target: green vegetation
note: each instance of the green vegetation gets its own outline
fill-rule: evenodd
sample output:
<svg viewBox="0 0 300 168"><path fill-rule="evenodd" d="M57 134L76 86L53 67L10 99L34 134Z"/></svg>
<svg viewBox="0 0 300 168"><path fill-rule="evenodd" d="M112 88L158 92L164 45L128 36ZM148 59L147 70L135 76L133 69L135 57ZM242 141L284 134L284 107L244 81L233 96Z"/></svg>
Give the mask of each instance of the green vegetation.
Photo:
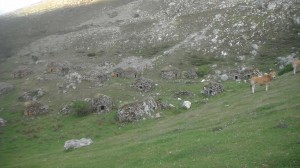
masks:
<svg viewBox="0 0 300 168"><path fill-rule="evenodd" d="M85 116L93 112L92 108L90 104L88 102L84 101L76 100L78 101L73 102L70 108L72 113L76 114L78 116Z"/></svg>
<svg viewBox="0 0 300 168"><path fill-rule="evenodd" d="M293 67L292 64L289 64L286 66L278 72L278 75L282 75L289 72L293 71Z"/></svg>
<svg viewBox="0 0 300 168"><path fill-rule="evenodd" d="M276 78L271 85L269 91L265 92L263 87L258 86L257 91L254 95L250 94L249 84L245 83L228 82L224 83L226 91L219 95L207 99L200 94L201 85L197 84L184 84L179 81L166 81L160 84L154 92L162 93L158 98L173 104L178 107L181 102L172 97L173 91L180 90L193 91L197 95L190 98L193 107L189 110L178 108L164 111L160 119L142 121L133 123L122 124L115 121L115 112L103 115L92 114L83 118L71 115L61 116L54 111L47 116L33 117L22 117L22 106L14 105L17 95L15 91L0 97L0 104L2 108L0 115L8 121L6 127L0 127L0 157L1 167L265 167L300 167L300 141L299 137L300 127L299 119L300 97L295 91L299 89L299 75L293 76L289 73ZM74 138L79 139L84 137L92 138L95 143L90 146L66 152L63 147L65 141ZM79 109L87 107L82 102L78 102Z"/></svg>

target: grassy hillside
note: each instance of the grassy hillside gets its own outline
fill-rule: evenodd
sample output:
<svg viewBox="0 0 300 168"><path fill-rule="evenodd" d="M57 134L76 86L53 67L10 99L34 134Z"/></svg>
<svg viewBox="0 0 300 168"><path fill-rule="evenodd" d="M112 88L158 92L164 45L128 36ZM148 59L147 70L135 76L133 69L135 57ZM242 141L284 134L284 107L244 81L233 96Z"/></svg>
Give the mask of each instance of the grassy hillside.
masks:
<svg viewBox="0 0 300 168"><path fill-rule="evenodd" d="M225 87L226 91L222 94L204 101L204 97L198 95L192 98L192 106L191 110L176 109L164 111L161 119L149 120L125 124L115 123L115 113L103 115L91 115L86 117L62 116L53 111L50 115L32 118L22 116L22 106L14 104L17 97L17 90L6 95L0 97L1 116L8 121L7 126L0 128L0 157L1 167L131 167L270 167L300 167L300 117L299 113L300 105L300 94L298 94L300 79L300 74L294 76L290 73L279 77L273 82L268 92L264 92L264 87L257 87L257 91L254 95L250 94L249 84L244 83L226 82ZM166 91L160 98L177 105L175 98L170 98L170 90L183 88L199 94L200 86L196 85L181 85L171 82L158 88ZM92 138L94 142L91 146L65 152L63 146L65 141L74 138L79 139L84 137Z"/></svg>

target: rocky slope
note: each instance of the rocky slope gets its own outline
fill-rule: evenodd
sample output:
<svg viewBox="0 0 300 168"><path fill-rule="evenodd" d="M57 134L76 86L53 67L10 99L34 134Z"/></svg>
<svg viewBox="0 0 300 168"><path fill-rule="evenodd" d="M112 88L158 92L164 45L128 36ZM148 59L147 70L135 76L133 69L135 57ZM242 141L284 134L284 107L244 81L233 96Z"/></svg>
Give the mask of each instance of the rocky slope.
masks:
<svg viewBox="0 0 300 168"><path fill-rule="evenodd" d="M18 66L30 66L36 74L42 74L46 70L45 65L50 62L59 62L69 66L71 72L80 71L81 75L89 76L112 72L115 68L125 68L132 67L141 72L145 69L160 68L165 65L172 64L182 69L205 66L218 72L234 67L264 65L266 70L277 57L284 57L291 54L296 57L300 49L300 0L226 0L220 1L212 0L117 0L115 1L82 1L78 4L73 5L72 1L56 1L65 4L70 3L70 6L49 11L22 16L18 15L2 16L0 22L0 44L2 63L1 73L5 74L2 79L7 80L10 73Z"/></svg>

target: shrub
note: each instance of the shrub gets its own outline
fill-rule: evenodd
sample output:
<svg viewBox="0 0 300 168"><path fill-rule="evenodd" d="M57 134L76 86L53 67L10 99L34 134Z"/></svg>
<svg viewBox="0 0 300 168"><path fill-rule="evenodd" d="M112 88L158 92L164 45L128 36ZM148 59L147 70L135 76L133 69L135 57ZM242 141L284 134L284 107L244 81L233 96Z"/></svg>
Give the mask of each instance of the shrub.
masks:
<svg viewBox="0 0 300 168"><path fill-rule="evenodd" d="M83 101L75 101L71 106L71 112L78 116L85 116L91 113L92 113L93 110L91 105L87 102Z"/></svg>
<svg viewBox="0 0 300 168"><path fill-rule="evenodd" d="M206 65L203 65L199 66L197 72L196 72L199 77L202 77L210 73L211 69L210 71L210 67L207 63Z"/></svg>
<svg viewBox="0 0 300 168"><path fill-rule="evenodd" d="M292 71L293 71L293 69L292 64L289 64L286 66L278 72L278 74L279 76L289 72Z"/></svg>

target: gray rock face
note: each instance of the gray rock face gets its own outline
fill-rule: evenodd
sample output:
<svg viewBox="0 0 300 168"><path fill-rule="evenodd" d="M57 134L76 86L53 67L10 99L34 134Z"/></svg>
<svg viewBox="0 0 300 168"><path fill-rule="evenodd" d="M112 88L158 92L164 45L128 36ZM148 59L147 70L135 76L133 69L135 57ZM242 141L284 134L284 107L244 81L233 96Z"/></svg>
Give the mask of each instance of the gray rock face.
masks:
<svg viewBox="0 0 300 168"><path fill-rule="evenodd" d="M4 94L10 91L14 88L14 86L8 83L4 82L0 82L0 95Z"/></svg>
<svg viewBox="0 0 300 168"><path fill-rule="evenodd" d="M137 121L142 119L151 118L155 118L156 114L157 109L158 111L158 105L154 99L153 97L148 97L147 99L141 102L136 102L128 104L125 105L120 108L117 113L118 120L121 122L130 122Z"/></svg>
<svg viewBox="0 0 300 168"><path fill-rule="evenodd" d="M65 150L74 149L82 147L91 145L93 143L92 139L82 138L80 139L74 139L66 141L64 145Z"/></svg>

